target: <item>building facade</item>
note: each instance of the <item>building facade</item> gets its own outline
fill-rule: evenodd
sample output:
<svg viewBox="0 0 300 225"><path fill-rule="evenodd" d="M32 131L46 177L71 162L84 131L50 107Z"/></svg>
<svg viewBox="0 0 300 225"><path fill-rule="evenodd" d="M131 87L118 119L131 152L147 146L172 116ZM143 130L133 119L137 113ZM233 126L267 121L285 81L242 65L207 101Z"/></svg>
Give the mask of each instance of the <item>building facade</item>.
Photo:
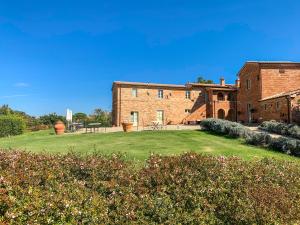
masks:
<svg viewBox="0 0 300 225"><path fill-rule="evenodd" d="M120 126L122 122L131 122L136 126L147 126L155 122L165 125L172 124L195 124L206 118L218 118L245 123L255 123L272 119L292 123L300 123L300 63L282 62L246 62L239 72L238 77L235 84L226 84L222 77L219 84L188 83L184 85L161 84L130 82L114 82L112 90L113 94L112 114L114 126Z"/></svg>
<svg viewBox="0 0 300 225"><path fill-rule="evenodd" d="M240 81L240 85L237 96L238 96L237 108L238 114L238 121L245 123L259 123L268 120L273 120L290 123L296 123L299 121L298 104L298 94L300 90L300 63L288 62L246 62L239 72L238 77Z"/></svg>

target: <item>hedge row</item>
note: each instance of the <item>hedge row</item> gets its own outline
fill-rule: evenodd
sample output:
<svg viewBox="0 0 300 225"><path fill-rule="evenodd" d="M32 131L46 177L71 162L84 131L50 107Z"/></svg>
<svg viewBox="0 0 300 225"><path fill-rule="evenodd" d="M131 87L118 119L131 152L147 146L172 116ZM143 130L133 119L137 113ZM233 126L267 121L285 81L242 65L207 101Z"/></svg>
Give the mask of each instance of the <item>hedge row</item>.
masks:
<svg viewBox="0 0 300 225"><path fill-rule="evenodd" d="M293 139L285 137L273 138L268 134L264 132L256 132L252 131L248 128L238 123L219 119L209 118L201 122L201 126L205 129L219 134L229 135L231 137L239 138L244 138L247 144L253 144L251 145L261 146L269 149L274 150L291 155L300 157L300 140Z"/></svg>
<svg viewBox="0 0 300 225"><path fill-rule="evenodd" d="M134 168L130 162L123 161L120 157L113 156L109 158L98 155L91 155L84 157L72 154L62 155L49 155L12 151L0 151L0 223L7 224L206 224L300 224L300 169L297 163L270 160L266 159L252 162L246 162L236 158L216 157L189 153L178 156L165 157L152 155L143 168Z"/></svg>
<svg viewBox="0 0 300 225"><path fill-rule="evenodd" d="M22 134L25 130L26 126L24 119L22 117L14 115L0 115L0 137L4 137Z"/></svg>
<svg viewBox="0 0 300 225"><path fill-rule="evenodd" d="M261 129L270 132L283 135L289 136L291 137L300 139L300 127L296 125L292 124L287 124L274 121L265 121L258 127Z"/></svg>
<svg viewBox="0 0 300 225"><path fill-rule="evenodd" d="M246 137L249 132L250 134L251 130L239 123L233 122L226 120L211 118L207 118L209 119L202 120L201 123L202 128L214 132L218 134L223 134L228 135L232 137Z"/></svg>

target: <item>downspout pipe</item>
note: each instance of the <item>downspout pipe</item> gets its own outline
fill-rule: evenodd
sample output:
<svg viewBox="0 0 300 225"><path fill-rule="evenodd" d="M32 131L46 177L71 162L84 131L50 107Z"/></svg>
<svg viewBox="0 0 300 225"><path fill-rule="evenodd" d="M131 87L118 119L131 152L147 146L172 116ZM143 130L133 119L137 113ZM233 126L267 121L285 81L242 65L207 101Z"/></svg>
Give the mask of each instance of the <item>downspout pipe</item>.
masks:
<svg viewBox="0 0 300 225"><path fill-rule="evenodd" d="M291 123L292 120L291 115L291 101L290 96L288 96L286 97L287 101L287 106L288 110L287 108L288 112L288 123Z"/></svg>

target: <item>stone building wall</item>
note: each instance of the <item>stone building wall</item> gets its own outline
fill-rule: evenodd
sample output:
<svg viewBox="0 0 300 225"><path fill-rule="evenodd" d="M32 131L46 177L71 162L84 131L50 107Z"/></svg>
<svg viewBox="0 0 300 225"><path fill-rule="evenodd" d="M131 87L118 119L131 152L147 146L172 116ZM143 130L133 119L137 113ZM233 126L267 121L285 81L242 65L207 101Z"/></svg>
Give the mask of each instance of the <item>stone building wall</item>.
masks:
<svg viewBox="0 0 300 225"><path fill-rule="evenodd" d="M157 121L157 110L163 111L164 117L163 124L170 124L193 123L209 117L218 117L217 111L222 108L224 111L224 118L230 118L230 120L235 120L235 104L228 101L228 94L231 92L236 100L235 88L230 91L223 90L219 91L209 92L206 87L194 87L165 85L161 86L153 84L151 85L144 85L124 84L120 83L113 86L113 126L120 126L122 122L131 122L131 116L133 112L138 112L138 126L150 126L153 121ZM224 101L217 101L217 93L224 93ZM163 99L158 98L158 90L163 90ZM132 89L137 89L137 97L132 96ZM186 98L186 92L190 91L190 98ZM212 105L211 99L214 103Z"/></svg>
<svg viewBox="0 0 300 225"><path fill-rule="evenodd" d="M296 124L300 125L300 94L298 94L298 95L294 97L291 101L291 109L292 119L292 123L296 123Z"/></svg>
<svg viewBox="0 0 300 225"><path fill-rule="evenodd" d="M163 124L178 124L182 122L190 113L198 99L200 91L189 90L184 87L161 87L120 85L114 87L113 92L119 92L119 97L117 100L118 103L114 103L116 112L113 114L119 115L119 119L115 116L114 125L116 126L120 126L122 122L131 121L131 112L138 112L138 126L146 126L157 120L157 111L162 110L164 115ZM137 87L137 97L132 97L132 89ZM163 99L158 98L158 90L163 90ZM190 91L190 99L186 97L186 91ZM201 100L198 100L197 104L201 104ZM116 107L117 104L120 107Z"/></svg>
<svg viewBox="0 0 300 225"><path fill-rule="evenodd" d="M259 102L258 102L261 98L261 80L259 66L255 64L249 66L244 70L242 72L239 76L240 82L240 87L237 94L238 98L238 106L237 104L238 112L238 121L244 122L247 123L249 122L249 117L251 117L252 121L254 121L258 120L259 116L259 112L257 111L252 113L248 111L248 106L246 105L250 104L252 109L257 109L259 106ZM247 87L247 80L250 80L250 87L248 90ZM248 114L251 113L251 116Z"/></svg>
<svg viewBox="0 0 300 225"><path fill-rule="evenodd" d="M264 98L275 95L279 93L287 92L299 89L300 87L300 68L289 68L285 69L273 68L262 68L261 70L262 86L262 96L260 97Z"/></svg>
<svg viewBox="0 0 300 225"><path fill-rule="evenodd" d="M261 117L260 118L259 122L273 120L275 120L279 122L288 122L289 110L289 101L286 96L282 96L282 97L275 98L263 101L260 102L260 109L259 107Z"/></svg>

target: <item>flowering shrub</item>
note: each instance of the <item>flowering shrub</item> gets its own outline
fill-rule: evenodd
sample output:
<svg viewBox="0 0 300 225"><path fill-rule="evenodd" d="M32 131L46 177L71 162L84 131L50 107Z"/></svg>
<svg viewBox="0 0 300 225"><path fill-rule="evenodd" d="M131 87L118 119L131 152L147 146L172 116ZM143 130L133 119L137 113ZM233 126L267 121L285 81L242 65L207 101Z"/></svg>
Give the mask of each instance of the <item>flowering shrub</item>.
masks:
<svg viewBox="0 0 300 225"><path fill-rule="evenodd" d="M274 133L288 136L300 139L300 127L296 125L291 124L287 124L274 121L264 121L259 127L260 129Z"/></svg>
<svg viewBox="0 0 300 225"><path fill-rule="evenodd" d="M236 158L230 158L206 156L193 153L187 153L180 156L163 156L152 155L143 168L138 168L116 156L106 157L97 154L85 156L71 154L63 155L53 155L37 154L15 151L0 151L0 223L7 224L300 224L300 169L297 163L269 160L265 159L260 161L246 162Z"/></svg>

